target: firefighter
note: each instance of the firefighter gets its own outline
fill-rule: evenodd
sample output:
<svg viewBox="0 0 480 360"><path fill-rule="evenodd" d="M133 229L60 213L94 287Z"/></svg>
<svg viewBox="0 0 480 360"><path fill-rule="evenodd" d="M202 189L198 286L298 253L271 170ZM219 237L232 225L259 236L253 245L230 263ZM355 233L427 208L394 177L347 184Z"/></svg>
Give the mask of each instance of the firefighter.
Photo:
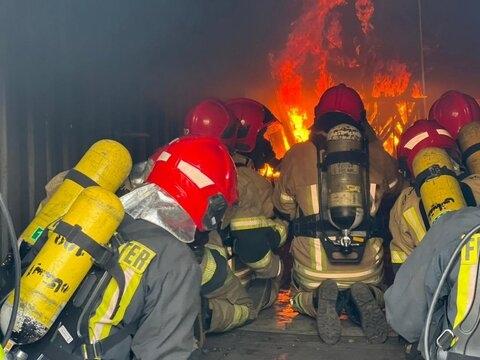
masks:
<svg viewBox="0 0 480 360"><path fill-rule="evenodd" d="M462 153L462 158L470 173L475 174L480 173L480 106L474 98L466 94L453 90L449 90L440 97L432 106L429 112L429 120L435 120L450 133L457 142Z"/></svg>
<svg viewBox="0 0 480 360"><path fill-rule="evenodd" d="M480 210L476 207L466 207L457 211L448 213L439 218L427 232L422 241L409 257L408 261L398 270L394 283L385 293L386 314L388 322L395 331L411 343L420 343L419 349L426 359L428 351L431 359L478 359L480 355L478 339L480 338L479 319L479 262L479 234L477 230L472 237L464 237L480 224ZM429 308L432 312L429 334L427 338L427 352L424 351L425 327ZM434 295L438 289L438 301L434 301ZM421 355L417 353L415 359L422 359ZM458 246L460 253L454 255ZM453 265L448 273L446 269ZM462 246L463 240L467 243Z"/></svg>
<svg viewBox="0 0 480 360"><path fill-rule="evenodd" d="M176 140L167 145L159 155L152 170L144 184L120 198L126 214L117 231L113 244L118 244L118 262L124 282L123 286L114 278L104 281L104 272L97 268L88 276L48 333L39 341L19 348L33 359L83 358L90 359L187 359L194 349L194 323L200 310L200 295L201 273L200 268L187 244L193 242L196 232L214 230L221 221L227 208L233 205L237 198L235 168L227 149L217 139L194 137Z"/></svg>
<svg viewBox="0 0 480 360"><path fill-rule="evenodd" d="M237 168L238 178L239 204L231 215L230 226L230 232L233 239L233 252L254 272L255 280L249 291L258 306L259 310L271 306L276 299L279 291L283 272L282 261L275 251L286 242L287 234L287 222L274 218L274 209L272 200L273 190L272 184L257 171L268 163L276 163L275 154L270 143L264 137L267 127L277 120L267 107L252 99L244 98L230 99L226 104L240 121L235 147L237 151L233 156Z"/></svg>
<svg viewBox="0 0 480 360"><path fill-rule="evenodd" d="M248 284L250 277L250 272L245 272L245 267L238 263L223 242L228 236L227 228L232 211L230 209L216 231L211 231L207 234L197 234L198 244L197 248L201 253L200 258L202 273L202 282L201 293L203 300L202 310L204 331L208 333L215 332L224 332L243 325L256 317L252 300L247 293L243 283ZM201 135L219 139L223 143L233 152L239 123L233 113L218 99L206 99L195 105L186 116L184 132L185 136ZM203 248L201 243L206 243Z"/></svg>
<svg viewBox="0 0 480 360"><path fill-rule="evenodd" d="M395 273L424 237L430 226L435 220L446 212L456 210L465 206L475 206L480 199L480 176L476 174L468 176L461 170L461 159L457 145L450 133L433 120L419 120L404 132L397 147L397 156L404 173L413 185L404 189L396 201L390 213L389 227L392 235L390 246L391 258ZM434 169L443 169L436 173Z"/></svg>
<svg viewBox="0 0 480 360"><path fill-rule="evenodd" d="M395 160L386 153L366 121L364 105L358 93L344 84L340 84L329 89L324 93L315 109L315 119L309 141L294 145L287 153L281 163L279 180L276 185L273 200L277 209L292 220L294 238L291 250L294 260L291 289L293 294L291 302L294 308L301 313L316 318L319 335L324 342L331 344L336 343L341 335L340 322L337 313L345 309L351 320L361 325L369 341L382 342L386 340L388 330L382 309L383 252L382 239L376 236L371 226L382 198L387 194L396 194L401 183ZM355 225L346 222L356 221Z"/></svg>

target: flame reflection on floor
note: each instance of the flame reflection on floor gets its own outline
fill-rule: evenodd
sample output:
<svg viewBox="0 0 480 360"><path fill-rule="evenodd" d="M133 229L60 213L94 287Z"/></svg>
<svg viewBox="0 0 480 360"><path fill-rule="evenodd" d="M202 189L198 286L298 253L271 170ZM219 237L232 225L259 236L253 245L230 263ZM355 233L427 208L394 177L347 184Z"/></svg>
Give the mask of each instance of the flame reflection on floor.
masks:
<svg viewBox="0 0 480 360"><path fill-rule="evenodd" d="M278 329L284 329L293 322L292 321L300 314L296 311L295 311L290 303L291 295L289 290L281 290L278 295L277 301L274 306L275 314L276 325Z"/></svg>

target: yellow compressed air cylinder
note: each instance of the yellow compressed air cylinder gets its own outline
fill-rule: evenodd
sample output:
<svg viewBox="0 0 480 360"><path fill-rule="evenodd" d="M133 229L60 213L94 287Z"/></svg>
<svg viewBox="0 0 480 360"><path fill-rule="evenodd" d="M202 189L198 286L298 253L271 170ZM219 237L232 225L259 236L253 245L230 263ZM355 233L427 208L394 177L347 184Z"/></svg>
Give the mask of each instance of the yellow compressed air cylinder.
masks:
<svg viewBox="0 0 480 360"><path fill-rule="evenodd" d="M34 244L43 232L45 228L61 217L67 212L81 192L87 187L95 184L112 192L116 191L126 179L130 172L132 167L132 160L128 151L123 145L116 141L104 139L97 142L90 147L78 163L51 197L38 212L33 220L21 234L20 239L30 245Z"/></svg>
<svg viewBox="0 0 480 360"><path fill-rule="evenodd" d="M420 194L428 219L431 224L442 215L447 212L458 210L467 206L459 182L454 176L446 174L441 174L424 181L420 188ZM444 149L436 148L425 148L416 155L412 163L413 171L415 178L424 171L435 166L453 171L454 167L447 153Z"/></svg>
<svg viewBox="0 0 480 360"><path fill-rule="evenodd" d="M480 174L480 151L479 147L480 141L480 121L473 121L462 128L457 136L457 140L460 148L463 154L469 153L466 157L466 165L471 174Z"/></svg>
<svg viewBox="0 0 480 360"><path fill-rule="evenodd" d="M27 344L38 340L45 335L93 265L93 260L91 256L66 238L56 233L54 227L49 233L48 239L21 278L20 304L17 318L12 335L12 340L18 344ZM119 199L114 193L97 186L84 189L61 220L67 224L80 227L82 232L100 245L107 245L110 239L124 217L124 209ZM12 291L2 307L0 314L0 322L3 333L5 332L12 309L13 297Z"/></svg>

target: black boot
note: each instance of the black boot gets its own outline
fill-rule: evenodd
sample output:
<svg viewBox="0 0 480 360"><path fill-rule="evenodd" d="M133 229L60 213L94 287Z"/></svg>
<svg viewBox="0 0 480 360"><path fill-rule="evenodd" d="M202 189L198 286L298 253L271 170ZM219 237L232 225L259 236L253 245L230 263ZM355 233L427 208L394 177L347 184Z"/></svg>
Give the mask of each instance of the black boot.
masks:
<svg viewBox="0 0 480 360"><path fill-rule="evenodd" d="M382 343L386 341L388 334L388 327L385 316L380 306L368 285L361 283L356 283L350 288L353 309L358 315L359 321L366 337L370 343Z"/></svg>
<svg viewBox="0 0 480 360"><path fill-rule="evenodd" d="M318 334L323 341L328 344L335 344L340 340L341 334L341 324L336 309L336 305L338 294L338 288L336 282L332 280L326 280L318 287L315 298L317 306L317 313L316 318Z"/></svg>

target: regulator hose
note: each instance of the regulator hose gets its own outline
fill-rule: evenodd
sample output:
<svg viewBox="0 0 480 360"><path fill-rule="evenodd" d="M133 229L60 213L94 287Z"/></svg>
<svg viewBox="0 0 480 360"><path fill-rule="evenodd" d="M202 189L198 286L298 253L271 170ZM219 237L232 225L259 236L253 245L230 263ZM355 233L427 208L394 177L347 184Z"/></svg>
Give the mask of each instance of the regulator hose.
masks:
<svg viewBox="0 0 480 360"><path fill-rule="evenodd" d="M480 230L480 225L477 225L467 233L457 246L454 251L448 263L443 272L438 285L436 289L427 315L426 322L424 330L424 335L423 344L425 360L431 360L430 353L430 346L429 342L430 334L430 329L434 311L435 311L435 306L439 299L441 290L445 283L448 276L456 262L458 256L461 250L470 239L476 233Z"/></svg>
<svg viewBox="0 0 480 360"><path fill-rule="evenodd" d="M7 207L2 194L0 193L0 210L4 217L6 221L10 239L13 256L14 264L14 298L12 311L8 326L3 338L2 345L3 348L6 345L10 339L14 325L15 324L19 306L20 294L21 265L19 249L17 243L17 239L11 215Z"/></svg>

